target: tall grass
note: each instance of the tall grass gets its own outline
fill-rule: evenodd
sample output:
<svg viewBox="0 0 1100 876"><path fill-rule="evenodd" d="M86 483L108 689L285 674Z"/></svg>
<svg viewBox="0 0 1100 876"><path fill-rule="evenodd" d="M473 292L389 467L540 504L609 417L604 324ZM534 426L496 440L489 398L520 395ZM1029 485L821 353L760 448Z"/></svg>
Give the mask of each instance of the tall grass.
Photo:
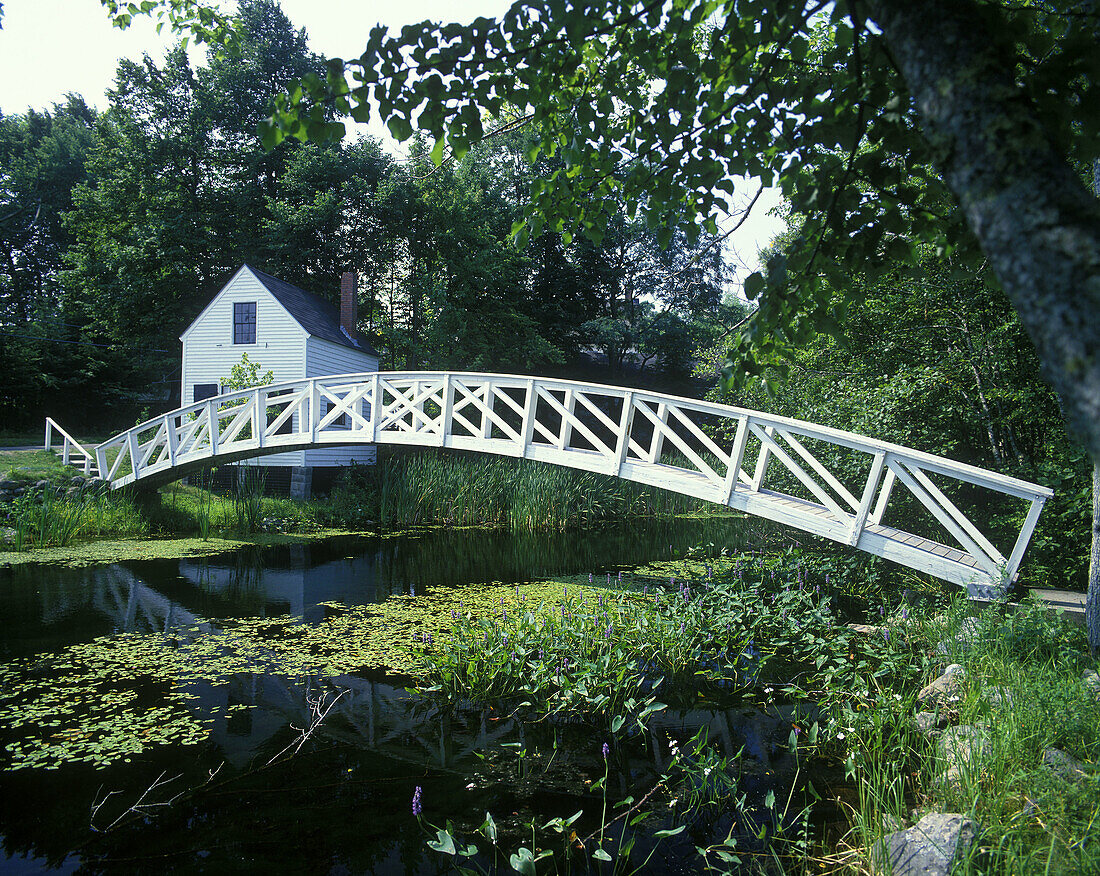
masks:
<svg viewBox="0 0 1100 876"><path fill-rule="evenodd" d="M7 525L12 529L11 544L16 551L37 547L67 546L77 539L143 535L149 528L131 498L125 495L92 494L82 491L59 498L50 487L39 494L18 499L7 515Z"/></svg>
<svg viewBox="0 0 1100 876"><path fill-rule="evenodd" d="M325 510L334 523L363 525L372 520L386 526L408 526L429 524L501 526L515 531L560 530L631 518L672 516L714 508L710 503L607 476L530 461L474 456L459 456L428 453L394 457L370 468L352 466L339 481Z"/></svg>

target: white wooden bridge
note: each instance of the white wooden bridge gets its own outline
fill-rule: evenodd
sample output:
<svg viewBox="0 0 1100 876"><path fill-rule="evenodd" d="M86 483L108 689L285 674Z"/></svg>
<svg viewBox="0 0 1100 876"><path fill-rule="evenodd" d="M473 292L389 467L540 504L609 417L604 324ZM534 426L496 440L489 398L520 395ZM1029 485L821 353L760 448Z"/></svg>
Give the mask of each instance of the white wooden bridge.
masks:
<svg viewBox="0 0 1100 876"><path fill-rule="evenodd" d="M381 372L310 378L228 393L160 415L86 450L51 420L47 420L47 450L57 431L64 459L78 456L116 488L137 482L153 487L209 465L308 447L370 443L454 448L536 460L615 476L724 505L842 543L968 588L973 596L999 591L1015 576L1050 489L980 468L840 430L730 406L640 390L536 377L479 373ZM998 549L983 522L992 499L1015 502L1021 524ZM895 528L886 521L900 508L907 520L926 518L920 533Z"/></svg>

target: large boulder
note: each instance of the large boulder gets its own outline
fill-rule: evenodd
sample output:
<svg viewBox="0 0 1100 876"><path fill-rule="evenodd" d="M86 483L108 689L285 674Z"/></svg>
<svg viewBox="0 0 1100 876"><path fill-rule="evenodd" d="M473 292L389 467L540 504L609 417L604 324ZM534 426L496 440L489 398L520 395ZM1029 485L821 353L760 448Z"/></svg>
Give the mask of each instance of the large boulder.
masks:
<svg viewBox="0 0 1100 876"><path fill-rule="evenodd" d="M887 861L876 860L876 872L883 874L891 873L895 876L947 876L956 860L965 856L978 835L979 828L976 822L962 814L944 813L933 813L925 816L913 827L889 834L884 842Z"/></svg>

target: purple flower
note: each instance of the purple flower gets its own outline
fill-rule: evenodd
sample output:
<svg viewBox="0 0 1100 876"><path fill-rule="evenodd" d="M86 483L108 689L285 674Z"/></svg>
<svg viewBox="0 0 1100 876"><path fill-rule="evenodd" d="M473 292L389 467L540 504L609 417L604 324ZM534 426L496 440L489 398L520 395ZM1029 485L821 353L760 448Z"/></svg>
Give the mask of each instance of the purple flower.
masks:
<svg viewBox="0 0 1100 876"><path fill-rule="evenodd" d="M605 761L609 758L609 744L605 742L602 747L602 756Z"/></svg>
<svg viewBox="0 0 1100 876"><path fill-rule="evenodd" d="M908 618L908 610L907 606L903 606L901 615L903 620L907 620Z"/></svg>
<svg viewBox="0 0 1100 876"><path fill-rule="evenodd" d="M416 786L414 792L412 800L412 812L414 816L419 818L421 816L422 810L421 800L422 790L420 786Z"/></svg>

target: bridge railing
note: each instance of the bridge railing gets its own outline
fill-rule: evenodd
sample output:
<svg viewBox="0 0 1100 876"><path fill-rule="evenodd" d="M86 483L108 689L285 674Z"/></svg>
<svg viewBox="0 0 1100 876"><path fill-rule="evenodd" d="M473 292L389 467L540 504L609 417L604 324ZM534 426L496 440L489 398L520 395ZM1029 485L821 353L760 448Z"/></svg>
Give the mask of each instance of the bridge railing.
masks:
<svg viewBox="0 0 1100 876"><path fill-rule="evenodd" d="M80 458L78 464L82 466L84 475L89 476L95 473L94 469L95 455L67 433L56 421L47 416L45 424L44 450L52 451L55 443L55 434L61 438L61 453L63 465L73 464L73 456Z"/></svg>
<svg viewBox="0 0 1100 876"><path fill-rule="evenodd" d="M95 448L100 472L116 486L203 460L235 458L329 444L383 443L456 448L526 458L618 476L730 506L868 551L959 584L992 587L1014 579L1050 489L984 469L841 430L726 405L634 389L513 375L437 372L383 372L311 378L233 392L188 405L126 431ZM1026 510L1013 542L1003 551L961 506L962 485L1024 501ZM887 511L903 501L926 512L928 528L919 534L888 526Z"/></svg>

